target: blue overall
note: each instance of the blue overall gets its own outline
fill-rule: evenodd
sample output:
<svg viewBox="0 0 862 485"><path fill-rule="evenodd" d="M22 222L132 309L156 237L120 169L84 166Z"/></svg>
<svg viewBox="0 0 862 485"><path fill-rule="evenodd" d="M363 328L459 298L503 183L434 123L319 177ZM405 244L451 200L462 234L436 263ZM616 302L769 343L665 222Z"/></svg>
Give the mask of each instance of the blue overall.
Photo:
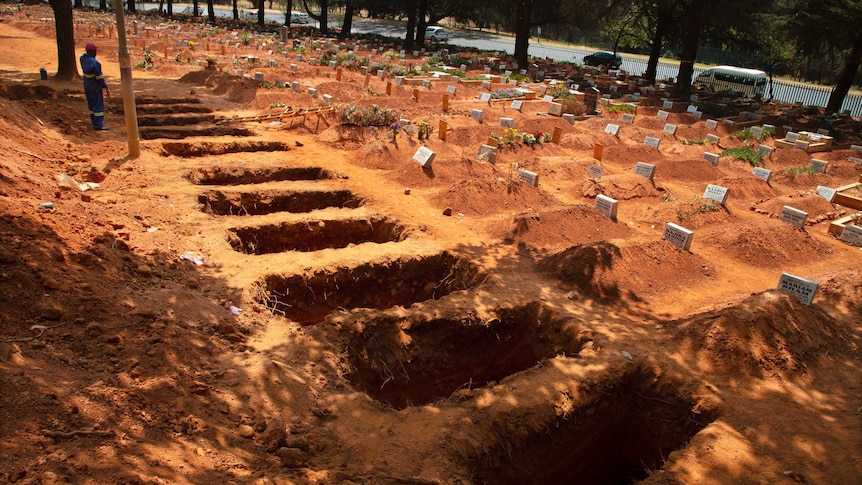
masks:
<svg viewBox="0 0 862 485"><path fill-rule="evenodd" d="M94 129L99 130L103 129L104 117L104 106L103 89L108 87L102 73L101 65L96 59L93 53L87 52L80 57L80 63L82 68L84 89L88 106L91 121Z"/></svg>

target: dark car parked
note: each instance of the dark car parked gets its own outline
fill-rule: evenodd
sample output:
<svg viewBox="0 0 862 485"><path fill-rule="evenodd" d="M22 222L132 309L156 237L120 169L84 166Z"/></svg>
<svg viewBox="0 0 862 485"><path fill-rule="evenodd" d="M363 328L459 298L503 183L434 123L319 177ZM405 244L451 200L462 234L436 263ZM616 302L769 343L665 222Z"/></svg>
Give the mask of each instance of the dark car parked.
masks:
<svg viewBox="0 0 862 485"><path fill-rule="evenodd" d="M620 68L622 61L621 57L617 54L611 52L601 51L585 56L584 59L584 64L588 66L604 66L608 69L616 69Z"/></svg>

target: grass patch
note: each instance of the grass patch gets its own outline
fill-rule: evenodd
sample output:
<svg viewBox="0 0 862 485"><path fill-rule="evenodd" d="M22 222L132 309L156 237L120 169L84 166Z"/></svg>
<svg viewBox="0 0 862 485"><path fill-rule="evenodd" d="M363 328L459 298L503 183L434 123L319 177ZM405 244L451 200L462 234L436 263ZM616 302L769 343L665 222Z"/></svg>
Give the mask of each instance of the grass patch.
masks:
<svg viewBox="0 0 862 485"><path fill-rule="evenodd" d="M762 158L762 154L748 147L740 147L736 148L725 149L719 156L730 156L737 160L741 160L749 162L754 167L758 167Z"/></svg>
<svg viewBox="0 0 862 485"><path fill-rule="evenodd" d="M607 110L611 112L629 112L634 113L636 110L636 106L627 104L618 104L607 107Z"/></svg>
<svg viewBox="0 0 862 485"><path fill-rule="evenodd" d="M814 168L807 166L802 166L798 167L793 167L786 169L786 172L791 175L806 174L816 175L818 173Z"/></svg>

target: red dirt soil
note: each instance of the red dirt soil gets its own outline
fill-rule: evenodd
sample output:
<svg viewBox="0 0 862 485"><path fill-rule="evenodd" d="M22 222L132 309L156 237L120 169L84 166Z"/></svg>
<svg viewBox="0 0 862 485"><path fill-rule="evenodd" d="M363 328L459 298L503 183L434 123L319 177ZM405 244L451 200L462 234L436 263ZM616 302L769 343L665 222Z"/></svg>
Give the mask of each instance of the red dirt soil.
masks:
<svg viewBox="0 0 862 485"><path fill-rule="evenodd" d="M439 104L448 83L436 81L412 100L412 86L396 86L390 97L376 75L367 91L358 68L346 68L341 82L331 69L279 58L278 68L239 66L303 86L302 94L237 78L228 56L219 56L220 71L162 58L162 51L202 27L166 28L153 19L138 19L156 55L156 69L134 69L137 97L157 100L163 110L200 106L217 119L280 114L287 107L319 107L305 87L333 96L333 104L381 105L435 128L428 141L403 132L341 126L336 115L187 126L193 137L144 139L140 158L128 158L115 45L96 13L76 12L76 49L95 41L113 96L106 100L108 132L91 132L80 81L39 80L38 67L57 70L52 15L46 7L24 7L0 18L0 303L0 482L28 484L78 483L431 484L455 483L850 484L862 477L862 361L862 252L827 233L830 220L854 212L815 195L815 186L837 187L858 181L862 167L847 160L860 135L849 130L834 151L815 155L830 162L826 173L790 175L785 169L807 165L811 157L798 149L776 151L762 164L774 172L769 184L752 176L749 163L722 157L717 167L703 160L702 152L743 145L722 123L716 132L690 114L672 113L668 122L681 125L676 136L664 135L655 108L639 106L634 124L622 124L619 138L602 132L621 117L612 111L570 124L547 114L544 101L525 101L521 114L502 103L481 103L475 86L460 85L447 113ZM248 232L281 223L336 242L322 250L254 255L235 251L238 226ZM493 164L475 157L505 115L526 133L564 131L560 144L502 145ZM821 283L811 307L775 289L782 271ZM689 252L661 237L668 221L696 231ZM804 231L775 218L785 204L810 212ZM616 221L603 217L592 207L599 192L620 200ZM730 188L726 207L701 197L708 182ZM60 188L59 174L100 185L85 192ZM410 158L423 144L437 154L425 169ZM712 132L720 135L719 148L681 143ZM632 173L637 162L656 164L655 183ZM517 179L516 166L539 173L537 188ZM261 233L242 242L249 246L278 241ZM253 136L221 135L217 128L244 128ZM586 176L590 162L605 168L598 180ZM645 135L662 139L659 151L643 145ZM179 55L206 59L202 45ZM448 122L447 141L438 140L439 120ZM481 125L469 116L473 108L485 110ZM592 159L595 143L605 145L602 160ZM133 65L143 59L141 43L133 49ZM252 45L237 52L263 55Z"/></svg>

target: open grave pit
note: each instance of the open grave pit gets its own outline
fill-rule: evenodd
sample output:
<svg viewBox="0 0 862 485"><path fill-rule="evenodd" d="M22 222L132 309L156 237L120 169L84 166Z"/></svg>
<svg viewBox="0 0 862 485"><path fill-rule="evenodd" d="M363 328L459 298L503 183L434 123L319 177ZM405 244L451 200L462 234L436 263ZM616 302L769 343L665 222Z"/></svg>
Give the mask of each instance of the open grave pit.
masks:
<svg viewBox="0 0 862 485"><path fill-rule="evenodd" d="M714 406L702 406L696 398L685 393L679 383L637 367L632 367L620 376L609 376L584 390L583 395L574 397L578 401L575 408L555 415L549 422L538 423L530 416L506 418L512 425L498 421L491 423L495 437L491 446L469 464L475 472L475 483L489 483L505 485L573 483L588 485L626 485L645 479L653 472L662 468L671 453L686 446L691 439L718 416Z"/></svg>
<svg viewBox="0 0 862 485"><path fill-rule="evenodd" d="M252 169L240 167L224 167L216 166L193 170L186 174L186 179L197 185L234 185L257 184L268 182L285 181L300 181L330 179L335 177L329 171L320 167L277 167Z"/></svg>
<svg viewBox="0 0 862 485"><path fill-rule="evenodd" d="M332 271L323 270L310 275L290 275L272 274L265 277L259 282L256 290L257 300L275 314L280 314L301 324L309 325L320 323L336 309L347 310L357 308L385 309L400 305L406 307L418 302L439 299L455 291L472 289L481 284L485 277L476 266L448 252L443 252L435 255L376 263L369 262L350 268L342 267Z"/></svg>
<svg viewBox="0 0 862 485"><path fill-rule="evenodd" d="M348 190L312 191L273 190L254 192L238 192L234 193L212 190L199 195L198 200L202 207L202 211L218 215L261 215L279 212L302 213L328 208L357 208L364 204L364 199L357 197Z"/></svg>
<svg viewBox="0 0 862 485"><path fill-rule="evenodd" d="M355 388L396 409L423 405L449 397L458 390L482 387L534 366L542 360L559 355L576 355L591 338L571 318L562 317L536 301L526 305L512 308L499 308L482 317L472 310L462 314L436 318L418 315L408 317L383 315L373 319L364 318L356 325L342 324L341 328L347 339L347 357L351 370L347 377Z"/></svg>
<svg viewBox="0 0 862 485"><path fill-rule="evenodd" d="M396 220L386 217L375 216L370 218L356 219L302 221L230 229L229 241L234 250L242 253L259 255L292 251L306 252L332 248L343 248L353 244L397 242L402 241L406 236L405 228Z"/></svg>

